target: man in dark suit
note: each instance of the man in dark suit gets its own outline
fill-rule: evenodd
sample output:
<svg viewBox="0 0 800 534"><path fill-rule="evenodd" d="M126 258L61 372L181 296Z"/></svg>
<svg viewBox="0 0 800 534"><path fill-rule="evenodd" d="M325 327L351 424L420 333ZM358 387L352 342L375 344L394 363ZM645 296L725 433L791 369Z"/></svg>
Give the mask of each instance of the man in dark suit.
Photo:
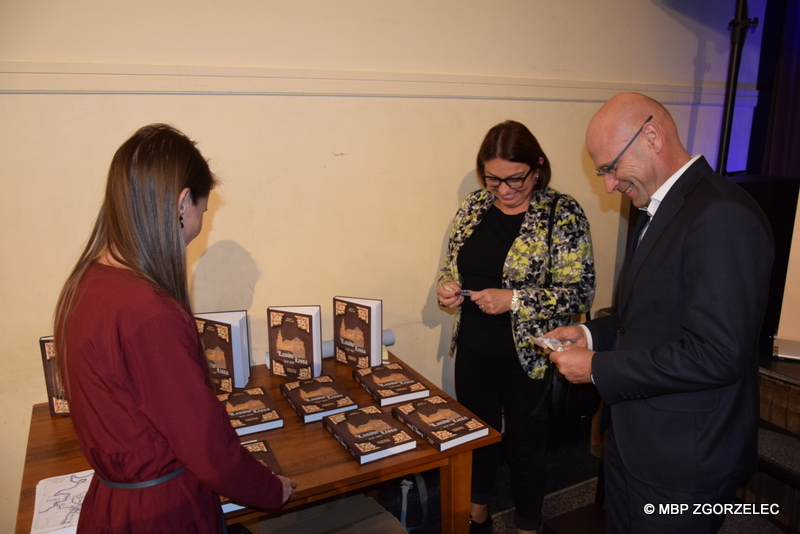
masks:
<svg viewBox="0 0 800 534"><path fill-rule="evenodd" d="M755 468L759 411L757 338L765 308L773 251L771 228L756 203L742 189L714 172L702 156L691 157L680 142L672 116L661 104L643 95L625 92L608 100L591 120L586 136L587 149L609 194L619 190L640 210L640 231L633 232L621 278L616 314L579 325L559 328L548 334L568 345L563 352L552 352L551 358L567 378L576 383L594 381L606 403L608 427L605 457L606 533L717 532L725 517L710 505L727 503Z"/></svg>

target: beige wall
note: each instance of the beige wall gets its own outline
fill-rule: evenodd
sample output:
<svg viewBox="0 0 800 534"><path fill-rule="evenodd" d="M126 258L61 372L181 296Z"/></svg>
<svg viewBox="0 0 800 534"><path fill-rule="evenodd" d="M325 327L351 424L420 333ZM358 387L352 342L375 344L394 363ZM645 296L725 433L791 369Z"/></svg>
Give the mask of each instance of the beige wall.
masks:
<svg viewBox="0 0 800 534"><path fill-rule="evenodd" d="M270 305L322 304L324 339L331 339L330 301L337 293L384 299L384 326L397 334L396 353L452 393L452 362L445 355L452 319L435 305L434 284L450 221L461 198L477 186L472 165L479 143L488 128L510 117L528 124L553 161L553 186L578 198L590 218L598 267L597 309L610 304L617 255L620 197L605 194L584 151L585 124L603 100L621 90L639 90L667 102L692 153L703 152L715 164L733 6L693 8L694 2L560 1L437 2L315 1L202 1L120 3L100 1L0 0L0 179L3 184L0 321L4 343L6 378L0 392L0 468L7 475L0 507L0 532L14 527L31 404L46 401L37 338L52 332L52 310L61 285L84 243L99 206L108 165L115 149L139 126L156 121L172 123L195 139L224 184L212 197L203 234L189 247L192 294L196 310L249 309L255 362L261 364L266 346L265 308ZM755 95L754 86L760 30L750 35L743 59L736 129L747 134ZM744 167L743 143L733 144L730 170ZM757 16L763 2L750 2L751 15Z"/></svg>
<svg viewBox="0 0 800 534"><path fill-rule="evenodd" d="M800 216L796 216L793 231L792 247L787 272L779 326L777 335L780 339L800 341Z"/></svg>

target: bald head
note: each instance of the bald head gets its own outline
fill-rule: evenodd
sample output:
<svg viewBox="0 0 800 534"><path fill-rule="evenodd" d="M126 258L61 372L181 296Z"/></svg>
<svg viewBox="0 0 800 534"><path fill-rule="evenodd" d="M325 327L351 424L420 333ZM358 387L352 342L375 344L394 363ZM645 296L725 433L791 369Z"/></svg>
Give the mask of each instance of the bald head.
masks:
<svg viewBox="0 0 800 534"><path fill-rule="evenodd" d="M673 174L690 159L679 138L676 126L669 112L658 102L644 95L636 93L621 93L608 100L592 118L587 129L586 138L587 150L597 169L603 170L614 164L604 175L606 190L610 193L618 191L628 194L637 207L646 206L651 195ZM624 149L624 155L616 160ZM631 146L625 148L633 140Z"/></svg>

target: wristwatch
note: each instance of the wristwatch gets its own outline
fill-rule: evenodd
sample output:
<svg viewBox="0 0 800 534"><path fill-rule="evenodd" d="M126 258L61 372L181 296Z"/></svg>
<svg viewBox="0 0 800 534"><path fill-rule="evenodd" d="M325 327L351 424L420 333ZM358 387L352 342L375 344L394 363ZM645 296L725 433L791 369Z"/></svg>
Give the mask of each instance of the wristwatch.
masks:
<svg viewBox="0 0 800 534"><path fill-rule="evenodd" d="M518 295L517 290L513 290L512 293L512 297L510 305L510 309L512 312L516 312L519 310L520 304Z"/></svg>

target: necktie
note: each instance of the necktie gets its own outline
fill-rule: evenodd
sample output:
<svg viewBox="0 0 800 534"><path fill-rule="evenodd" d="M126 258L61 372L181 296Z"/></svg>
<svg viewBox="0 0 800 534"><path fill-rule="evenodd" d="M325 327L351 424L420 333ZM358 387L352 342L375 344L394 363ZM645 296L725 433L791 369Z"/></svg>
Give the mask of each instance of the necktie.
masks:
<svg viewBox="0 0 800 534"><path fill-rule="evenodd" d="M629 251L632 252L637 249L643 235L650 222L651 218L645 208L639 208L640 212L638 213L629 233L628 244Z"/></svg>
<svg viewBox="0 0 800 534"><path fill-rule="evenodd" d="M637 248L641 241L644 236L649 225L652 220L652 216L645 210L640 216L641 219L644 219L644 221L638 234L637 241Z"/></svg>

